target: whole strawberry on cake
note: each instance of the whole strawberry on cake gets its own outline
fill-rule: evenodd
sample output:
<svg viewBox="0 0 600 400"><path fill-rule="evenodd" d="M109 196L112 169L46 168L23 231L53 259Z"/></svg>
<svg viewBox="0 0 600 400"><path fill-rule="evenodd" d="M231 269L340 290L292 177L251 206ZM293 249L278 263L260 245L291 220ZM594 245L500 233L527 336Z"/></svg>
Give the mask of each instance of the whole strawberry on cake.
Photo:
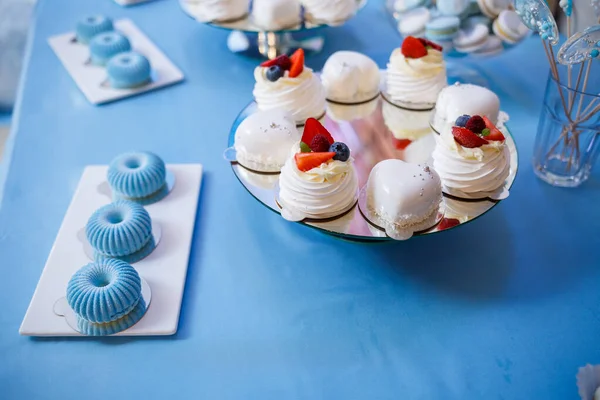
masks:
<svg viewBox="0 0 600 400"><path fill-rule="evenodd" d="M462 115L452 124L448 124L436 138L436 147L433 153L434 166L441 178L446 193L460 197L475 198L494 197L494 193L502 189L510 172L510 152L506 144L505 136L487 116L473 115Z"/></svg>
<svg viewBox="0 0 600 400"><path fill-rule="evenodd" d="M319 78L314 74L312 70L304 65L304 53L303 49L298 49L291 57L284 55L262 63L254 70L255 83L253 94L259 110L267 110L279 108L283 109L291 114L296 123L301 124L309 118L320 118L324 115L326 105L324 88Z"/></svg>
<svg viewBox="0 0 600 400"><path fill-rule="evenodd" d="M431 109L435 105L438 95L442 89L447 86L446 66L443 57L441 46L426 39L407 36L403 42L401 47L394 50L391 55L387 66L386 85L387 98L395 104L413 110Z"/></svg>
<svg viewBox="0 0 600 400"><path fill-rule="evenodd" d="M279 195L278 202L282 209L282 215L285 219L296 221L307 219L326 219L342 215L354 207L357 199L358 181L350 151L347 145L341 142L335 142L332 136L320 122L313 118L309 118L305 124L302 140L294 149L292 155L285 164L281 171L279 182Z"/></svg>

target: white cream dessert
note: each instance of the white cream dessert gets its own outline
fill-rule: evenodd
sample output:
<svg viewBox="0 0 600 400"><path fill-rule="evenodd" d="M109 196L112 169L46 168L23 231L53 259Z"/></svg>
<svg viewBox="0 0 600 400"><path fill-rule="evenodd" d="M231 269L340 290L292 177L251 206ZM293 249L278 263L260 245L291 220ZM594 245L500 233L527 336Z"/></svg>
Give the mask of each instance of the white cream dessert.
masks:
<svg viewBox="0 0 600 400"><path fill-rule="evenodd" d="M452 123L462 115L478 115L487 117L494 125L498 124L500 112L500 102L498 96L493 92L486 88L477 85L456 83L443 89L439 94L433 115L432 122L433 128L440 132L448 123Z"/></svg>
<svg viewBox="0 0 600 400"><path fill-rule="evenodd" d="M403 140L407 147L410 142L415 141L426 135L431 134L431 129L429 125L430 111L419 111L403 109L384 101L382 104L382 114L384 122L387 127L393 135L395 139ZM401 145L397 143L396 148L402 151Z"/></svg>
<svg viewBox="0 0 600 400"><path fill-rule="evenodd" d="M341 24L353 16L357 9L357 0L301 0L301 2L304 7L306 20L316 24L320 24L322 23L332 25Z"/></svg>
<svg viewBox="0 0 600 400"><path fill-rule="evenodd" d="M321 76L321 80L325 89L327 99L331 101L343 103L355 103L364 102L372 99L377 96L379 92L380 78L379 68L373 60L363 54L351 51L339 51L332 54L327 60L323 68Z"/></svg>
<svg viewBox="0 0 600 400"><path fill-rule="evenodd" d="M239 125L236 131L234 145L237 161L244 167L261 172L279 172L285 163L292 148L299 142L301 135L297 129L294 121L288 113L282 110L275 109L266 111L260 111L249 116Z"/></svg>
<svg viewBox="0 0 600 400"><path fill-rule="evenodd" d="M301 22L301 8L299 0L253 0L252 14L253 22L261 28L271 31L275 31L293 27L297 25Z"/></svg>
<svg viewBox="0 0 600 400"><path fill-rule="evenodd" d="M442 180L446 193L460 197L473 198L483 198L502 188L510 172L510 153L505 141L505 137L486 116L471 116L465 115L458 118L455 124L449 123L436 138L436 147L433 153L434 165Z"/></svg>
<svg viewBox="0 0 600 400"><path fill-rule="evenodd" d="M435 225L442 199L442 191L440 178L434 169L426 164L411 164L395 159L389 159L380 162L372 169L366 187L366 207L369 216L376 219L391 237L398 239L406 239L416 232L427 229Z"/></svg>
<svg viewBox="0 0 600 400"><path fill-rule="evenodd" d="M325 219L339 216L350 210L356 204L358 185L358 181L350 151L344 143L335 142L327 130L316 120L311 118L307 120L300 145L296 146L291 156L282 168L279 180L279 191L278 202L282 209L281 214L286 220L299 221L307 218L312 219Z"/></svg>
<svg viewBox="0 0 600 400"><path fill-rule="evenodd" d="M267 110L277 108L281 108L289 112L297 123L302 123L310 117L319 118L325 113L325 92L320 80L309 67L304 66L304 55L303 50L299 48L291 57L283 56L263 63L255 69L254 76L256 81L253 92L254 97L260 110Z"/></svg>
<svg viewBox="0 0 600 400"><path fill-rule="evenodd" d="M447 86L446 66L443 57L442 48L438 45L425 39L418 39L408 35L404 41L401 48L395 49L392 53L387 67L386 86L386 93L390 100L395 103L410 109L429 109L434 106L441 90Z"/></svg>
<svg viewBox="0 0 600 400"><path fill-rule="evenodd" d="M193 0L186 3L192 8L195 18L202 22L220 22L233 21L241 18L248 14L250 5L250 0Z"/></svg>

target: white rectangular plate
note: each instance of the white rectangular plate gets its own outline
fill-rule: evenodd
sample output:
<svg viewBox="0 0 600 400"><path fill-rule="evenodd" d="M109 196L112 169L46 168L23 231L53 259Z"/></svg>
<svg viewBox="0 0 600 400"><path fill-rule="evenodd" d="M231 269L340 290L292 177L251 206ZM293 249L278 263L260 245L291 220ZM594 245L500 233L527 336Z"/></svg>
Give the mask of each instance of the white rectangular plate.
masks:
<svg viewBox="0 0 600 400"><path fill-rule="evenodd" d="M101 85L107 79L106 68L85 63L89 58L89 46L71 41L75 36L74 32L53 36L48 39L49 44L74 80L89 101L94 104L102 104L142 93L182 81L184 77L182 72L144 35L131 20L121 19L114 23L116 30L127 36L131 43L132 49L147 57L152 67L152 81L140 87L128 89L116 89Z"/></svg>
<svg viewBox="0 0 600 400"><path fill-rule="evenodd" d="M175 176L175 186L169 195L159 202L146 207L153 220L161 225L162 235L157 247L149 256L133 266L148 283L152 292L152 300L145 316L134 326L116 335L123 336L137 336L170 335L176 333L177 329L186 277L202 175L202 166L198 164L175 164L166 166ZM53 309L54 304L60 297L65 297L67 284L73 273L89 262L82 245L78 238L78 233L85 225L91 214L98 208L111 202L111 198L97 190L106 180L107 166L87 166L84 171L71 203L67 211L21 326L19 331L21 335L36 336L81 336L68 325L64 318L54 314Z"/></svg>

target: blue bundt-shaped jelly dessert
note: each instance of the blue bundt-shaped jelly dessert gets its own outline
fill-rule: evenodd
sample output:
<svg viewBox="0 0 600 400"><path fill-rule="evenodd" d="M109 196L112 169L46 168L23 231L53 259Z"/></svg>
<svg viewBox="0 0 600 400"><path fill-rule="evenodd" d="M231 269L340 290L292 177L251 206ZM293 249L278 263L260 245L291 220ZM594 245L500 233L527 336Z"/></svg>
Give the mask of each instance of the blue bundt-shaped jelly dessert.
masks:
<svg viewBox="0 0 600 400"><path fill-rule="evenodd" d="M109 59L118 54L123 52L127 52L131 50L131 45L129 39L121 33L114 31L101 33L93 37L89 45L91 60L92 64L96 65L103 66L107 63Z"/></svg>
<svg viewBox="0 0 600 400"><path fill-rule="evenodd" d="M78 316L77 321L78 331L84 335L93 336L104 336L111 335L126 330L138 322L144 315L147 307L143 298L141 298L137 304L129 313L114 321L106 323L93 323Z"/></svg>
<svg viewBox="0 0 600 400"><path fill-rule="evenodd" d="M136 52L132 51L118 54L111 58L107 64L107 70L109 82L111 87L120 89L137 87L149 82L151 73L151 67L147 58Z"/></svg>
<svg viewBox="0 0 600 400"><path fill-rule="evenodd" d="M122 261L114 259L108 259L98 262L91 263L78 270L71 278L67 287L67 301L69 305L79 317L94 323L106 323L117 320L131 312L141 299L141 280L136 270L130 265Z"/></svg>
<svg viewBox="0 0 600 400"><path fill-rule="evenodd" d="M89 16L84 18L77 23L76 30L76 37L77 41L81 43L86 44L96 35L103 32L112 31L113 29L113 24L111 19L100 15L95 16Z"/></svg>
<svg viewBox="0 0 600 400"><path fill-rule="evenodd" d="M135 199L144 198L155 194L165 186L166 169L163 160L156 155L150 152L131 152L119 155L110 163L107 175L108 182L113 190L119 195L126 198Z"/></svg>
<svg viewBox="0 0 600 400"><path fill-rule="evenodd" d="M119 200L102 207L93 213L89 219L86 226L86 235L89 242L96 252L109 257L117 257L130 255L142 249L152 239L152 222L149 214L142 206L132 202L124 200Z"/></svg>

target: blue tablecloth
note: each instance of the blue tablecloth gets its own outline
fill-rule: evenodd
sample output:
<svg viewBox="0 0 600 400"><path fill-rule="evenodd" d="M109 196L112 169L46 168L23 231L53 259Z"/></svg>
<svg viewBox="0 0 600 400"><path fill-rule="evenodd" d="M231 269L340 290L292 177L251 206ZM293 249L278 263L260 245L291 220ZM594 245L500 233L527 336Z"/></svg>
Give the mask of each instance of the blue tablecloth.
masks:
<svg viewBox="0 0 600 400"><path fill-rule="evenodd" d="M226 31L199 25L184 15L175 0L164 0L124 9L110 1L41 0L38 5L13 127L13 143L0 218L0 395L1 399L294 399L578 399L574 376L581 365L600 362L600 264L598 260L600 183L597 172L583 188L572 190L553 188L535 178L529 163L548 68L540 45L534 37L507 54L480 63L510 118L521 157L521 167L510 197L484 217L453 231L400 243L373 245L349 243L285 221L258 203L238 184L222 154L232 120L251 97L255 60L242 58L225 50ZM18 336L18 329L85 164L106 164L114 155L133 148L157 151L168 162L203 162L206 173L200 200L179 329L173 338L35 339ZM47 44L47 37L70 30L79 16L92 13L131 18L186 73L186 83L100 107L88 103ZM369 54L382 68L399 39L384 15L382 2L373 0L357 17L343 27L326 30L326 51L306 62L318 70L332 50L351 49Z"/></svg>

